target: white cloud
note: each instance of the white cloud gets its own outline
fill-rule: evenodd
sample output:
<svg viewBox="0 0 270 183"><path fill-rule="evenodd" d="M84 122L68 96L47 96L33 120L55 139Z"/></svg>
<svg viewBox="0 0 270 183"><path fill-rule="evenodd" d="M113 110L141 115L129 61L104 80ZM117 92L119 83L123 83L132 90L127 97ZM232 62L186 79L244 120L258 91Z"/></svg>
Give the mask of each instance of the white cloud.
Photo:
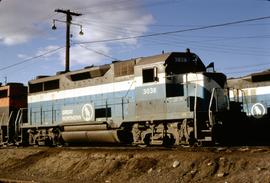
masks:
<svg viewBox="0 0 270 183"><path fill-rule="evenodd" d="M37 50L35 55L33 56L34 55L30 55L32 56L21 53L17 55L18 58L23 59L28 59L34 57L38 57L42 55L43 59L47 59L46 60L50 58L53 55L57 53L58 52L54 52L54 50L58 50L58 48L61 48L59 46L55 45L50 45L48 46L44 47L46 48L41 48Z"/></svg>
<svg viewBox="0 0 270 183"><path fill-rule="evenodd" d="M36 56L37 56L41 55L46 54L47 57L53 55L51 54L55 54L53 52L48 54L45 53L47 53L55 50L59 48L59 46L55 45L50 45L46 47L38 50L36 54Z"/></svg>
<svg viewBox="0 0 270 183"><path fill-rule="evenodd" d="M63 14L57 15L53 14L56 8L68 9L82 13L84 16L77 17L73 17L73 22L79 23L83 25L84 36L79 36L78 33L81 30L76 26L72 26L73 41L91 41L136 36L144 34L148 29L148 25L153 22L153 17L141 10L142 5L142 1L138 0L131 1L121 0L93 0L89 1L81 0L67 0L63 1L57 0L46 0L46 2L41 0L24 0L22 4L22 0L10 0L6 1L2 1L0 8L0 43L7 45L13 45L25 43L30 41L34 38L45 39L53 41L52 36L47 36L53 33L49 28L48 23L51 23L53 18L60 18L65 21ZM101 55L97 54L77 45L71 49L71 62L74 64L97 64L105 58ZM86 45L95 50L110 55L111 51L110 46L112 43L101 43ZM138 39L122 40L113 44L123 44L127 46L136 46ZM55 36L63 35L59 39L64 39L64 29L57 29L54 33ZM55 46L51 47L49 46L37 51L37 54L43 53L51 49L55 49ZM59 55L60 60L64 60L64 55L62 51ZM64 24L57 22L57 27L64 27ZM45 36L38 38L42 35L47 35ZM45 22L47 26L43 26Z"/></svg>
<svg viewBox="0 0 270 183"><path fill-rule="evenodd" d="M18 54L17 57L21 59L26 59L28 56L25 54Z"/></svg>
<svg viewBox="0 0 270 183"><path fill-rule="evenodd" d="M93 51L90 50L92 49L87 49L87 47L85 48L78 45L71 48L70 61L71 59L71 65L78 65L76 64L83 65L100 65L100 62L109 59L104 59L104 56L100 55L102 54L97 54L95 51L100 52L106 54L104 55L109 54L109 48L105 45L100 45L99 48L95 48L95 50ZM64 64L65 58L65 52L60 52L60 56L63 64Z"/></svg>

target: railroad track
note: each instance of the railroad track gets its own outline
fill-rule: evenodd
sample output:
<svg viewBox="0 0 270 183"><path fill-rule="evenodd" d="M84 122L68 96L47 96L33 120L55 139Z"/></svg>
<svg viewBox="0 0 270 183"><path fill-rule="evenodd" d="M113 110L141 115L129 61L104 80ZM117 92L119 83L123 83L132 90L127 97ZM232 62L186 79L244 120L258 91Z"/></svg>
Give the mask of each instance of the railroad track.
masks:
<svg viewBox="0 0 270 183"><path fill-rule="evenodd" d="M71 146L55 147L37 146L21 147L11 146L8 146L4 147L0 147L0 151L2 149L21 149L50 150L54 150L58 151L67 150L67 151L71 150L77 151L75 150L90 151L122 151L174 151L195 152L228 152L226 153L235 152L253 152L251 153L258 152L270 152L270 146L234 146L228 147L224 146L216 147L200 147L178 146L169 147L157 146Z"/></svg>

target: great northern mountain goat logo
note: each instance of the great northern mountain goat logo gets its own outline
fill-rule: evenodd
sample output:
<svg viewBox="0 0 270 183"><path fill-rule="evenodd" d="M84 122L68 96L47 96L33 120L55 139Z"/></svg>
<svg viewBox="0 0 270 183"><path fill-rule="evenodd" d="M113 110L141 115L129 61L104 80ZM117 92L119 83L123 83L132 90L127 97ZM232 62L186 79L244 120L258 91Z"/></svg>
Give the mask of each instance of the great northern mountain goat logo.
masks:
<svg viewBox="0 0 270 183"><path fill-rule="evenodd" d="M89 121L93 120L94 113L93 106L90 104L85 104L82 108L82 112L81 116L82 114L82 119L85 121Z"/></svg>
<svg viewBox="0 0 270 183"><path fill-rule="evenodd" d="M252 116L257 117L261 117L266 114L266 110L263 104L259 103L256 103L252 106L251 111Z"/></svg>

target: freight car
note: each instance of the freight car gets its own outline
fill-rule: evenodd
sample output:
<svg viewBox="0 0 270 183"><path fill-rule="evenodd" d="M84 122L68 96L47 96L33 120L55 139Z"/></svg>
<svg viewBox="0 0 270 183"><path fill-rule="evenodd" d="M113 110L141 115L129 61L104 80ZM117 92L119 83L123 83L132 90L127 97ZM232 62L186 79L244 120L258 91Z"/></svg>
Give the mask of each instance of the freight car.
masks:
<svg viewBox="0 0 270 183"><path fill-rule="evenodd" d="M27 120L17 122L16 141L23 142L30 144L49 145L63 143L79 143L83 144L96 143L152 144L200 144L206 142L219 142L225 135L232 136L234 130L237 134L236 126L242 118L240 102L230 102L226 82L226 77L223 73L209 72L197 55L187 50L187 52L175 52L121 61L115 61L110 64L98 66L91 66L80 70L68 72L60 72L53 76L40 76L28 82L28 99Z"/></svg>

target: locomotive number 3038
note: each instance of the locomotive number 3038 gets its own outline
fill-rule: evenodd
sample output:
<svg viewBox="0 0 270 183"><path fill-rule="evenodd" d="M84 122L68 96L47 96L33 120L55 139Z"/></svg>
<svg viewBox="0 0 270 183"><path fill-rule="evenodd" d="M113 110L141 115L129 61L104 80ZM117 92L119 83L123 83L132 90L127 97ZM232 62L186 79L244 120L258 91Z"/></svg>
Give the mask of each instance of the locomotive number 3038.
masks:
<svg viewBox="0 0 270 183"><path fill-rule="evenodd" d="M143 89L143 93L144 95L155 94L156 92L156 88L150 87L151 88L147 88Z"/></svg>

